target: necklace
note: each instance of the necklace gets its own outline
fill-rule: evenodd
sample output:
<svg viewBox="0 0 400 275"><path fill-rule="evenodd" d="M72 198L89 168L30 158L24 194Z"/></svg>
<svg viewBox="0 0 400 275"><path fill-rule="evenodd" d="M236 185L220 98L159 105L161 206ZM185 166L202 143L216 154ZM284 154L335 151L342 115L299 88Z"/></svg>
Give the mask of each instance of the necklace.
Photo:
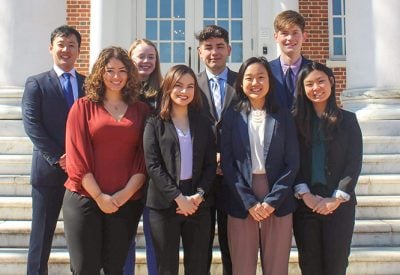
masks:
<svg viewBox="0 0 400 275"><path fill-rule="evenodd" d="M179 128L175 126L175 127L179 133L180 132L185 138L189 132L189 129L184 130Z"/></svg>
<svg viewBox="0 0 400 275"><path fill-rule="evenodd" d="M113 104L107 101L105 101L104 104L106 107L115 111L119 111L120 109L124 109L126 107L126 103L124 102L119 102L115 104Z"/></svg>

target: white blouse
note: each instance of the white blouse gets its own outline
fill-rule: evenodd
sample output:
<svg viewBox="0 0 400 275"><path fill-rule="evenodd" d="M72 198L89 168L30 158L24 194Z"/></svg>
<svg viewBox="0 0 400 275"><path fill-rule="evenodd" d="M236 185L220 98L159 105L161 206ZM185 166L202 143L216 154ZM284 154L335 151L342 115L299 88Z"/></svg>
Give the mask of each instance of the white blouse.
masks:
<svg viewBox="0 0 400 275"><path fill-rule="evenodd" d="M266 115L266 110L257 110L251 109L251 110L248 116L248 128L251 151L252 171L253 174L266 174L265 167L264 144L264 138Z"/></svg>

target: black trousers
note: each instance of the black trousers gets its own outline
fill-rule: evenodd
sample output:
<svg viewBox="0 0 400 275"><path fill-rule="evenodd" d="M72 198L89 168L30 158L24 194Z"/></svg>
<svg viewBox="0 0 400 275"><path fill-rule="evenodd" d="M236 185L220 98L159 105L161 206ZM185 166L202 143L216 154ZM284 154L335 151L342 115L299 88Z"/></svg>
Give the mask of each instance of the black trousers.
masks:
<svg viewBox="0 0 400 275"><path fill-rule="evenodd" d="M355 220L355 201L350 201L342 204L331 214L326 216L314 213L301 201L299 207L293 215L294 219L293 225L296 242L298 249L300 267L303 275L345 275L348 264L348 257L350 253L351 243Z"/></svg>
<svg viewBox="0 0 400 275"><path fill-rule="evenodd" d="M214 181L213 186L214 190L212 190L215 201L210 209L211 220L209 249L208 252L208 274L212 274L210 272L212 261L212 256L213 246L215 234L215 226L217 225L219 247L221 255L222 265L222 275L232 275L232 263L229 250L227 232L227 226L228 214L222 209L226 208L227 202L226 194L228 194L223 188L222 183L223 177L218 175L217 175Z"/></svg>
<svg viewBox="0 0 400 275"><path fill-rule="evenodd" d="M210 223L210 215L209 208L199 208L195 214L187 217L176 213L176 206L163 210L159 210L150 208L149 215L150 229L157 261L158 269L158 274L163 275L178 275L179 267L179 252L180 242L181 238L184 254L184 267L186 275L204 275L208 274L207 265L207 255L209 239Z"/></svg>
<svg viewBox="0 0 400 275"><path fill-rule="evenodd" d="M48 275L48 261L51 250L52 242L54 233L61 208L62 203L65 190L64 186L60 184L61 185L41 186L32 185L32 221L27 264L27 275Z"/></svg>
<svg viewBox="0 0 400 275"><path fill-rule="evenodd" d="M70 257L71 270L73 274L86 275L93 275L100 274L101 268L106 275L117 274L123 274L123 269L129 246L133 237L133 232L137 232L137 228L143 209L143 204L140 200L134 201L129 201L112 214L106 214L100 210L95 201L91 199L67 190L64 197L63 212L65 233Z"/></svg>

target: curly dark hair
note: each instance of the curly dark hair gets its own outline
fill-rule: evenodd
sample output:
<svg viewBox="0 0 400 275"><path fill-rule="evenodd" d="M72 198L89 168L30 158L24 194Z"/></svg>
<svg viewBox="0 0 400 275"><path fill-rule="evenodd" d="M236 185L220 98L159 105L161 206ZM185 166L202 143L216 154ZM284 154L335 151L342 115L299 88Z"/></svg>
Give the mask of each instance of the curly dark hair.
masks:
<svg viewBox="0 0 400 275"><path fill-rule="evenodd" d="M92 70L90 74L85 81L84 88L88 99L94 102L103 104L105 97L106 89L103 78L107 65L112 58L114 58L122 62L126 69L128 77L127 83L121 92L123 101L129 105L137 101L139 93L140 87L140 83L138 79L138 74L137 69L133 62L129 56L126 50L120 47L113 46L106 48L101 51L98 58L93 66Z"/></svg>

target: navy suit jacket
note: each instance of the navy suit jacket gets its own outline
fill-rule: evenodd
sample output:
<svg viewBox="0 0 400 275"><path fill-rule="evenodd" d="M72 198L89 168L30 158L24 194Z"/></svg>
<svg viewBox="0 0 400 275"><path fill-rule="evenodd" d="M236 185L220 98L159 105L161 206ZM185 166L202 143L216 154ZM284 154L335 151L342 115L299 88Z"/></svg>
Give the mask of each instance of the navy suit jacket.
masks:
<svg viewBox="0 0 400 275"><path fill-rule="evenodd" d="M263 200L276 209L274 213L277 216L283 216L293 212L297 206L293 192L293 185L299 166L299 151L296 131L293 118L286 108L280 108L275 112L268 112L266 118L264 144L265 167L270 191ZM246 218L248 214L248 209L255 205L258 201L252 190L252 169L251 152L248 129L248 114L244 111L235 111L232 107L224 116L221 134L221 155L222 167L224 174L224 185L228 185L230 191L228 213L232 216L239 218Z"/></svg>
<svg viewBox="0 0 400 275"><path fill-rule="evenodd" d="M64 96L59 79L54 69L34 76L29 77L26 82L22 102L22 114L23 122L26 133L34 145L32 158L31 181L31 185L63 185L67 177L66 173L56 164L59 159L65 152L65 131L68 112L67 102ZM84 95L83 88L84 76L77 73L78 88L79 98Z"/></svg>
<svg viewBox="0 0 400 275"><path fill-rule="evenodd" d="M274 76L274 90L280 106L283 106L291 110L293 109L296 103L297 94L297 89L296 89L294 97L287 89L285 83L285 79L283 71L280 60L279 56L278 58L275 59L269 62L273 76ZM303 57L302 58L301 66L300 70L307 64L311 62L312 61Z"/></svg>

